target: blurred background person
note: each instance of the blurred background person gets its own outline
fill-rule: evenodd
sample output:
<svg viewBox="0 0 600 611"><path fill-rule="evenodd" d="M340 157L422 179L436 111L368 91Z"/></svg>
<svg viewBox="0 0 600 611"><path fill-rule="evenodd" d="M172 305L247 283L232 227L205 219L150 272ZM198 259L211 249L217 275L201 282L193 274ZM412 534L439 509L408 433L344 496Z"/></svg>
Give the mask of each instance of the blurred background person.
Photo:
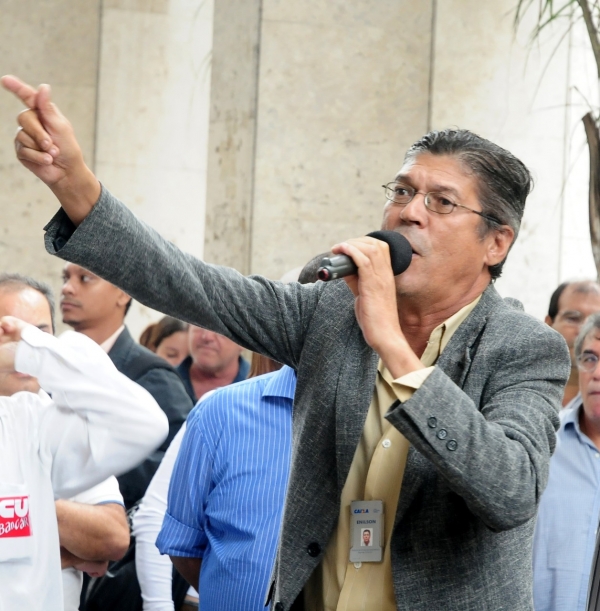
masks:
<svg viewBox="0 0 600 611"><path fill-rule="evenodd" d="M150 324L140 335L139 343L170 363L173 367L177 367L189 355L188 324L169 316L165 316L157 322Z"/></svg>
<svg viewBox="0 0 600 611"><path fill-rule="evenodd" d="M177 370L182 379L190 399L195 403L208 391L246 379L250 368L249 363L241 356L242 348L227 337L206 329L189 324L188 333L189 350L190 354L179 366Z"/></svg>

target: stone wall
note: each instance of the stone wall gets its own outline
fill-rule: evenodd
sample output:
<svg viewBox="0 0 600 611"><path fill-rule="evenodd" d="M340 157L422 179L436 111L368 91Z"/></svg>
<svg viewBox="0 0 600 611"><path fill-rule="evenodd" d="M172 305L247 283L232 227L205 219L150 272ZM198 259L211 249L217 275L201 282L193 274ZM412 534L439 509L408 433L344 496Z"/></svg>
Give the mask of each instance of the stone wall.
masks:
<svg viewBox="0 0 600 611"><path fill-rule="evenodd" d="M393 178L407 146L431 127L466 126L513 151L531 167L537 183L528 205L521 234L498 285L501 293L521 298L532 315L543 316L552 289L564 278L595 275L587 229L587 153L580 119L589 103L597 104L597 84L584 30L576 29L560 43L561 25L530 46L531 16L515 35L513 21L514 0L487 2L472 0L358 0L354 1L222 0L213 7L212 0L107 0L82 3L71 0L7 0L3 3L0 30L3 72L13 72L33 82L52 82L57 102L74 123L88 159L102 181L125 201L136 213L185 250L211 261L276 278L342 239L363 234L379 225L383 198L380 185ZM43 253L41 228L56 207L52 195L15 162L11 142L19 103L4 93L0 97L0 167L5 183L0 195L0 268L25 272L57 283L61 264ZM135 334L157 314L136 306L129 318Z"/></svg>

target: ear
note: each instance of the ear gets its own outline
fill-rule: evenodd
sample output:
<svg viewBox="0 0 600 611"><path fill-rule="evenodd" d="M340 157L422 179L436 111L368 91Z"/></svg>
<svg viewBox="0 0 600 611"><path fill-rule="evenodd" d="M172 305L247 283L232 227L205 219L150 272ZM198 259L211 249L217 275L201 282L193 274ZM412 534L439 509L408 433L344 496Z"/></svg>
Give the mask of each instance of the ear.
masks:
<svg viewBox="0 0 600 611"><path fill-rule="evenodd" d="M484 261L488 267L495 265L503 261L506 257L515 237L514 231L509 225L504 225L496 229L491 230L485 238L487 244L486 255Z"/></svg>
<svg viewBox="0 0 600 611"><path fill-rule="evenodd" d="M120 291L120 293L117 299L117 305L124 308L132 299L129 295L122 291Z"/></svg>
<svg viewBox="0 0 600 611"><path fill-rule="evenodd" d="M546 315L544 321L546 324L552 327L553 326L553 322L552 318L548 315Z"/></svg>

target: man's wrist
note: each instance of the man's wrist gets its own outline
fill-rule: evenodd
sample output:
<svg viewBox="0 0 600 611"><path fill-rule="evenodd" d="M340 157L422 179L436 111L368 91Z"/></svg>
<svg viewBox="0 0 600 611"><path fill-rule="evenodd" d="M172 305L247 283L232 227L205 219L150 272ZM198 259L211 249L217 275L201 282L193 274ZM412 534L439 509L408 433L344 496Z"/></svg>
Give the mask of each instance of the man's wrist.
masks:
<svg viewBox="0 0 600 611"><path fill-rule="evenodd" d="M90 169L82 162L82 167L78 170L65 177L50 187L53 192L61 204L67 215L76 226L80 225L90 212L100 197L101 191L101 186L98 180Z"/></svg>
<svg viewBox="0 0 600 611"><path fill-rule="evenodd" d="M406 340L403 335L396 337L391 337L384 343L379 346L376 350L384 364L395 380L396 379L414 371L425 368L423 364L413 351Z"/></svg>

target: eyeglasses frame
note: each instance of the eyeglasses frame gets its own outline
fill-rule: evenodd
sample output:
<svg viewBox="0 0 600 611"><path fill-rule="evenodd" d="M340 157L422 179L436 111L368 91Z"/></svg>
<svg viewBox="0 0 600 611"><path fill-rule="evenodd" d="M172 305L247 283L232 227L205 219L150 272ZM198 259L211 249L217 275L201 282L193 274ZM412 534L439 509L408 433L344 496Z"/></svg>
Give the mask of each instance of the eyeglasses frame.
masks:
<svg viewBox="0 0 600 611"><path fill-rule="evenodd" d="M443 215L452 213L456 207L462 208L476 214L497 225L502 225L502 223L497 219L479 211L473 209L464 205L452 202L452 209L448 212L440 212L429 207L428 201L430 195L435 194L443 195L442 193L435 191L427 193L415 190L413 187L397 181L393 181L382 186L386 193L386 199L398 205L405 206L411 202L417 194L422 194L424 197L423 202L428 211L438 214ZM395 199L387 197L387 191L390 185L398 185L398 184L403 186L408 191L412 191L412 195L407 203L397 202Z"/></svg>

